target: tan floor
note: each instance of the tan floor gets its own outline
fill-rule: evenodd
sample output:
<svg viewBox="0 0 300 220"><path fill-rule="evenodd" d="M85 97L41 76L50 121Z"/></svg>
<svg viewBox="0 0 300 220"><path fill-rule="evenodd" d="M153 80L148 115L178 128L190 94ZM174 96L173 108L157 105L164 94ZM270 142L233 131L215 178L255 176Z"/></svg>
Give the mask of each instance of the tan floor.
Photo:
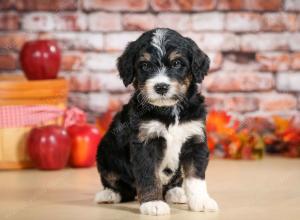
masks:
<svg viewBox="0 0 300 220"><path fill-rule="evenodd" d="M49 219L54 220L64 219L81 220L85 219L92 220L127 219L131 220L138 219L176 219L180 220L222 219L234 220L259 219L273 220L278 219L293 220L300 220L300 160L271 158L260 161L235 161L215 160L211 161L207 175L209 192L219 203L221 210L217 213L200 213L188 211L186 205L173 205L170 216L157 217L141 216L138 211L138 204L135 202L123 204L111 205L107 204L99 205L93 203L93 195L100 187L96 169L66 169L62 171L43 172L35 170L6 172L0 171L0 219L45 220Z"/></svg>

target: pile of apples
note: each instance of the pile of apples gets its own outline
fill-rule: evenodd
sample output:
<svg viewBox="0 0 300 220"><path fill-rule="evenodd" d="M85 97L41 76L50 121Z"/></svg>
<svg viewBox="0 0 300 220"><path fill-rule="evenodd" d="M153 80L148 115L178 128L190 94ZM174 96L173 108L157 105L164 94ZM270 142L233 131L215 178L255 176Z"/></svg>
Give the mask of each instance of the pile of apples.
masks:
<svg viewBox="0 0 300 220"><path fill-rule="evenodd" d="M87 121L82 121L67 127L52 125L34 128L31 131L28 138L27 145L28 154L36 167L43 170L56 170L61 169L69 165L72 167L79 168L90 167L95 165L96 155L99 143L104 135L110 124L112 119L112 114L109 112L100 117L98 121L98 126L92 125L85 122Z"/></svg>
<svg viewBox="0 0 300 220"><path fill-rule="evenodd" d="M30 133L28 138L27 147L28 153L35 166L40 169L47 170L54 170L61 169L68 165L75 167L89 167L95 164L97 148L112 119L112 113L107 111L98 121L98 127L87 123L85 116L71 125L65 126L50 125L41 127L33 128ZM57 78L61 62L61 52L56 40L45 40L35 40L26 42L23 46L20 55L20 64L28 80L48 80Z"/></svg>

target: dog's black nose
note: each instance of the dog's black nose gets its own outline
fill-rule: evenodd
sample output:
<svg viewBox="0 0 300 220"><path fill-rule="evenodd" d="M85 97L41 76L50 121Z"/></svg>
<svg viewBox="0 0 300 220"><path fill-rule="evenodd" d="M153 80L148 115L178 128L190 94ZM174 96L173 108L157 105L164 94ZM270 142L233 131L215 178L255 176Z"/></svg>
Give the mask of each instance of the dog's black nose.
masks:
<svg viewBox="0 0 300 220"><path fill-rule="evenodd" d="M167 93L169 88L169 85L165 83L159 83L155 85L154 84L154 89L156 92L157 93L161 95L163 95Z"/></svg>

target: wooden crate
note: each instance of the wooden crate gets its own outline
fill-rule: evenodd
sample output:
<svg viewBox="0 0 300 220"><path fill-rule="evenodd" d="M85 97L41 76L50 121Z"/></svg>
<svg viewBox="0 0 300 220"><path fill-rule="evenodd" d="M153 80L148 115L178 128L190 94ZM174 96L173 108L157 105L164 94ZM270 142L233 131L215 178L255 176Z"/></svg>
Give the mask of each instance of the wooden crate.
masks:
<svg viewBox="0 0 300 220"><path fill-rule="evenodd" d="M28 81L23 76L13 75L0 75L0 108L3 106L27 106L48 105L57 107L63 110L65 110L68 92L68 84L66 80L62 78L51 80L44 80ZM26 147L27 136L30 130L34 127L51 124L62 125L62 117L53 120L44 122L34 126L13 127L5 128L0 128L0 169L18 169L31 167L32 164L27 154ZM5 116L0 116L0 119Z"/></svg>

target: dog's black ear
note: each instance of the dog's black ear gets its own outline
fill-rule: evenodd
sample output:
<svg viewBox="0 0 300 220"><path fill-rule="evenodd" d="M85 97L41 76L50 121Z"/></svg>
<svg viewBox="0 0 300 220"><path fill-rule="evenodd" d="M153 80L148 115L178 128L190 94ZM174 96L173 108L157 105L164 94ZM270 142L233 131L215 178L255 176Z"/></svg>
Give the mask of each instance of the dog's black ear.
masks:
<svg viewBox="0 0 300 220"><path fill-rule="evenodd" d="M210 60L208 56L201 50L200 49L194 41L189 38L186 38L188 41L191 53L191 70L194 77L196 81L200 83L203 80L209 69L210 64Z"/></svg>
<svg viewBox="0 0 300 220"><path fill-rule="evenodd" d="M134 67L135 57L137 49L136 42L130 42L127 46L125 50L122 55L118 58L117 65L118 70L121 78L122 79L124 84L126 87L133 82L135 71Z"/></svg>

